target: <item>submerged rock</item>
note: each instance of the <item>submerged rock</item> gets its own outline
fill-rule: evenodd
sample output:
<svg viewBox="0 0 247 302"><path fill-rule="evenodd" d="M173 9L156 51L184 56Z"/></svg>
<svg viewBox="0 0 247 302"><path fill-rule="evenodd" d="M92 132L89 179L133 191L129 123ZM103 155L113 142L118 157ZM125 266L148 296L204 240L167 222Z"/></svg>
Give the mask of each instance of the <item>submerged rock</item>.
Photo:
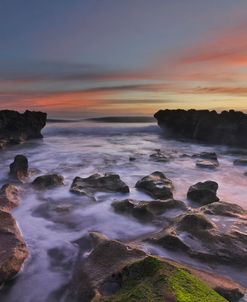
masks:
<svg viewBox="0 0 247 302"><path fill-rule="evenodd" d="M49 174L47 175L43 175L36 178L32 183L32 184L35 188L36 189L42 190L43 189L48 189L63 185L64 185L64 180L63 176L56 174Z"/></svg>
<svg viewBox="0 0 247 302"><path fill-rule="evenodd" d="M195 157L208 160L217 161L218 161L218 158L216 153L214 152L203 152L195 154L191 157Z"/></svg>
<svg viewBox="0 0 247 302"><path fill-rule="evenodd" d="M28 175L28 159L23 155L18 155L16 156L15 157L14 162L10 164L10 176L21 181L25 180L25 179Z"/></svg>
<svg viewBox="0 0 247 302"><path fill-rule="evenodd" d="M3 185L0 191L0 210L2 210L8 212L9 212L14 208L18 206L20 201L20 188L11 184L7 184Z"/></svg>
<svg viewBox="0 0 247 302"><path fill-rule="evenodd" d="M234 160L233 164L235 165L242 166L247 166L247 159L245 158L241 159L238 159Z"/></svg>
<svg viewBox="0 0 247 302"><path fill-rule="evenodd" d="M216 169L219 165L220 164L216 161L210 160L197 160L196 162L196 166L200 168L212 169Z"/></svg>
<svg viewBox="0 0 247 302"><path fill-rule="evenodd" d="M140 220L143 220L150 221L156 217L161 215L170 210L176 209L177 210L184 210L186 209L186 205L181 201L172 199L162 200L144 201L140 201L129 199L124 199L126 200L118 201L113 201L112 206L117 213L129 214Z"/></svg>
<svg viewBox="0 0 247 302"><path fill-rule="evenodd" d="M173 198L173 192L174 188L171 180L166 177L162 172L156 171L149 175L144 177L135 184L136 188L143 191L152 197L156 199L168 199Z"/></svg>
<svg viewBox="0 0 247 302"><path fill-rule="evenodd" d="M92 195L97 192L112 192L129 193L129 189L128 185L121 180L119 175L112 173L107 173L103 174L97 173L86 178L76 177L73 181L70 190L73 194L74 193L82 195Z"/></svg>
<svg viewBox="0 0 247 302"><path fill-rule="evenodd" d="M168 162L170 160L171 156L165 152L160 150L156 150L156 152L150 155L150 159L151 159L157 162Z"/></svg>
<svg viewBox="0 0 247 302"><path fill-rule="evenodd" d="M187 193L187 198L202 205L203 205L215 202L219 200L219 199L216 194L218 189L218 185L216 182L212 181L207 181L203 182L199 182L195 184L190 187Z"/></svg>
<svg viewBox="0 0 247 302"><path fill-rule="evenodd" d="M207 205L200 208L200 210L206 214L215 215L225 216L241 218L246 218L247 220L247 211L240 207L239 205L231 203L219 201L220 202L215 202Z"/></svg>
<svg viewBox="0 0 247 302"><path fill-rule="evenodd" d="M115 240L112 240L95 234L100 239L95 241L95 246L90 254L85 258L78 260L71 284L70 289L70 298L79 300L83 297L84 302L91 301L120 302L131 301L135 302L144 301L178 301L178 295L186 296L188 300L192 299L196 301L222 302L226 300L221 296L206 285L206 284L193 274L171 262L156 257L150 256L136 247L130 244L127 245Z"/></svg>
<svg viewBox="0 0 247 302"><path fill-rule="evenodd" d="M19 272L21 268L23 263L28 255L28 251L25 243L23 239L20 231L17 225L15 220L10 213L5 212L0 210L0 285L7 281L11 279Z"/></svg>
<svg viewBox="0 0 247 302"><path fill-rule="evenodd" d="M157 120L159 126L163 129L166 136L183 138L195 140L208 143L219 144L223 144L247 148L247 115L241 112L237 112L233 110L228 111L224 111L218 114L216 111L200 110L179 110L159 110L154 116Z"/></svg>
<svg viewBox="0 0 247 302"><path fill-rule="evenodd" d="M46 124L46 120L47 116L46 113L30 111L26 110L23 114L16 111L8 110L0 110L0 141L2 146L5 146L9 144L18 144L25 141L29 139L38 138L42 138L41 130Z"/></svg>

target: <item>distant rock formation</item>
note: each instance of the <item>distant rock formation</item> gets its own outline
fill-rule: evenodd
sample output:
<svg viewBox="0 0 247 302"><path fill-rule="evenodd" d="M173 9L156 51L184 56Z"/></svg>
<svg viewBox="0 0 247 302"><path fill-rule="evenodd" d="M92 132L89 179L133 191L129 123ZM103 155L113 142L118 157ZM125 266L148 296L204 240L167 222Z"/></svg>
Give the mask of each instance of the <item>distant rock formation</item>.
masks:
<svg viewBox="0 0 247 302"><path fill-rule="evenodd" d="M215 111L203 110L183 110L179 109L177 110L159 110L154 116L157 120L160 127L165 130L166 135L172 137L182 138L195 140L207 143L218 144L222 144L247 148L247 114L246 114L232 110L219 113Z"/></svg>
<svg viewBox="0 0 247 302"><path fill-rule="evenodd" d="M4 147L9 144L18 144L23 142L29 139L37 138L41 138L43 137L41 133L42 128L46 125L47 114L42 112L26 111L24 113L20 113L16 111L8 110L2 110L0 113L0 149Z"/></svg>

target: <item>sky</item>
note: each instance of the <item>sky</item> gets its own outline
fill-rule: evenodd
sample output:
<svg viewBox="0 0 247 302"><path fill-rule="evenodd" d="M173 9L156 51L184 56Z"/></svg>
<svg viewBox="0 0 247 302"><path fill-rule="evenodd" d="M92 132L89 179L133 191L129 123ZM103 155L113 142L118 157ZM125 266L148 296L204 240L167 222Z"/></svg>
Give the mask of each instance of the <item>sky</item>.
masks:
<svg viewBox="0 0 247 302"><path fill-rule="evenodd" d="M247 0L216 0L212 1L198 0L41 0L0 0L0 109L31 110L45 111L52 117L67 117L121 115L151 115L160 109L194 108L199 109L214 109L218 111L229 109L247 111Z"/></svg>

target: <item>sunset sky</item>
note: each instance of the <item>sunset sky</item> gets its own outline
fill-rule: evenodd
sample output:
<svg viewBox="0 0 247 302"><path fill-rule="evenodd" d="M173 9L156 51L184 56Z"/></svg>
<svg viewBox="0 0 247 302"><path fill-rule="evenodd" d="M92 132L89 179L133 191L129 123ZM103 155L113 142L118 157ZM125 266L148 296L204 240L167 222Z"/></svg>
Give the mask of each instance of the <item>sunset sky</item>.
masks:
<svg viewBox="0 0 247 302"><path fill-rule="evenodd" d="M159 109L176 108L230 109L247 110L247 0L217 0L211 1L197 0L70 0L0 0L0 109L39 110L48 112L50 116L66 116L141 115L151 115Z"/></svg>

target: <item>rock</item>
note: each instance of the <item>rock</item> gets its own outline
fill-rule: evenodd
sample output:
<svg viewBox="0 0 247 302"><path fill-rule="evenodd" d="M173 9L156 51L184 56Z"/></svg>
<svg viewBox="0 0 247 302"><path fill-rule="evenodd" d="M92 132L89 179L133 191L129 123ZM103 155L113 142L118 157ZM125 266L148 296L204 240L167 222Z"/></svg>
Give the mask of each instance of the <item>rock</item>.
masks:
<svg viewBox="0 0 247 302"><path fill-rule="evenodd" d="M215 202L204 206L199 209L206 214L213 215L227 216L232 217L243 218L247 219L247 211L240 207L239 205L231 203L219 201L220 202Z"/></svg>
<svg viewBox="0 0 247 302"><path fill-rule="evenodd" d="M146 240L149 242L160 245L167 249L184 252L192 258L196 258L208 264L211 263L220 263L238 267L246 267L247 263L247 256L246 252L247 248L247 234L235 230L225 231L217 227L217 225L210 221L206 216L199 212L191 212L193 213L183 214L175 218L170 226L155 234L150 236Z"/></svg>
<svg viewBox="0 0 247 302"><path fill-rule="evenodd" d="M32 184L35 188L36 189L42 190L43 189L48 189L63 185L64 185L64 180L63 176L56 174L49 174L47 175L43 175L36 178L32 183Z"/></svg>
<svg viewBox="0 0 247 302"><path fill-rule="evenodd" d="M75 301L80 300L82 296L84 302L95 301L101 302L130 301L177 301L176 297L179 294L187 297L188 301L197 301L226 302L226 300L210 288L197 277L176 264L157 257L150 256L136 247L130 244L124 244L118 241L105 238L97 244L86 258L79 259L74 273L70 288L70 297L71 301Z"/></svg>
<svg viewBox="0 0 247 302"><path fill-rule="evenodd" d="M210 160L197 160L196 162L196 166L200 168L215 169L219 166L218 162Z"/></svg>
<svg viewBox="0 0 247 302"><path fill-rule="evenodd" d="M233 110L228 111L224 111L218 114L216 111L200 110L182 110L159 110L154 116L157 120L159 126L164 130L165 136L189 139L207 143L222 144L247 148L247 115L241 112L237 112Z"/></svg>
<svg viewBox="0 0 247 302"><path fill-rule="evenodd" d="M70 189L71 192L74 193L82 195L94 195L94 193L99 192L112 192L129 193L129 188L126 183L125 183L120 179L119 175L112 173L107 173L103 174L97 173L85 178L78 177L74 178L74 179Z"/></svg>
<svg viewBox="0 0 247 302"><path fill-rule="evenodd" d="M156 171L149 175L144 177L136 183L135 187L143 191L152 197L156 199L168 199L173 198L173 190L174 188L171 180L167 178L164 174L158 171Z"/></svg>
<svg viewBox="0 0 247 302"><path fill-rule="evenodd" d="M18 155L16 156L15 157L14 162L10 164L10 176L21 181L25 180L26 177L28 177L28 159L23 155Z"/></svg>
<svg viewBox="0 0 247 302"><path fill-rule="evenodd" d="M186 210L186 205L181 201L172 199L162 200L144 201L140 201L129 199L124 199L126 200L118 201L113 201L112 206L117 213L123 213L132 215L137 219L150 221L156 217L161 215L165 213L166 211L174 209L179 210Z"/></svg>
<svg viewBox="0 0 247 302"><path fill-rule="evenodd" d="M129 161L136 161L136 157L130 156L129 159Z"/></svg>
<svg viewBox="0 0 247 302"><path fill-rule="evenodd" d="M197 157L203 159L215 161L218 161L217 154L214 152L200 152L202 153L195 154L191 157Z"/></svg>
<svg viewBox="0 0 247 302"><path fill-rule="evenodd" d="M168 162L170 160L171 156L166 153L161 151L162 150L157 150L156 153L154 153L150 155L150 159L151 159L157 162Z"/></svg>
<svg viewBox="0 0 247 302"><path fill-rule="evenodd" d="M13 278L20 270L24 261L28 255L28 251L25 243L23 239L20 231L17 225L15 220L10 213L5 212L0 210L0 285L7 281Z"/></svg>
<svg viewBox="0 0 247 302"><path fill-rule="evenodd" d="M10 212L11 210L19 205L20 200L19 196L21 191L19 187L10 184L6 184L4 185L3 185L0 191L0 210L3 211Z"/></svg>
<svg viewBox="0 0 247 302"><path fill-rule="evenodd" d="M38 138L42 138L41 130L45 126L47 117L46 113L30 111L25 111L24 113L20 113L16 111L8 110L2 110L0 113L0 139L2 146L10 144L18 144L29 139Z"/></svg>
<svg viewBox="0 0 247 302"><path fill-rule="evenodd" d="M247 164L247 159L243 159L245 158L241 159L238 159L234 160L233 164L235 165L246 166Z"/></svg>
<svg viewBox="0 0 247 302"><path fill-rule="evenodd" d="M193 201L203 205L214 202L218 201L219 199L216 195L218 187L218 185L216 182L212 181L207 181L203 182L199 182L195 184L190 187L187 193L187 198Z"/></svg>

